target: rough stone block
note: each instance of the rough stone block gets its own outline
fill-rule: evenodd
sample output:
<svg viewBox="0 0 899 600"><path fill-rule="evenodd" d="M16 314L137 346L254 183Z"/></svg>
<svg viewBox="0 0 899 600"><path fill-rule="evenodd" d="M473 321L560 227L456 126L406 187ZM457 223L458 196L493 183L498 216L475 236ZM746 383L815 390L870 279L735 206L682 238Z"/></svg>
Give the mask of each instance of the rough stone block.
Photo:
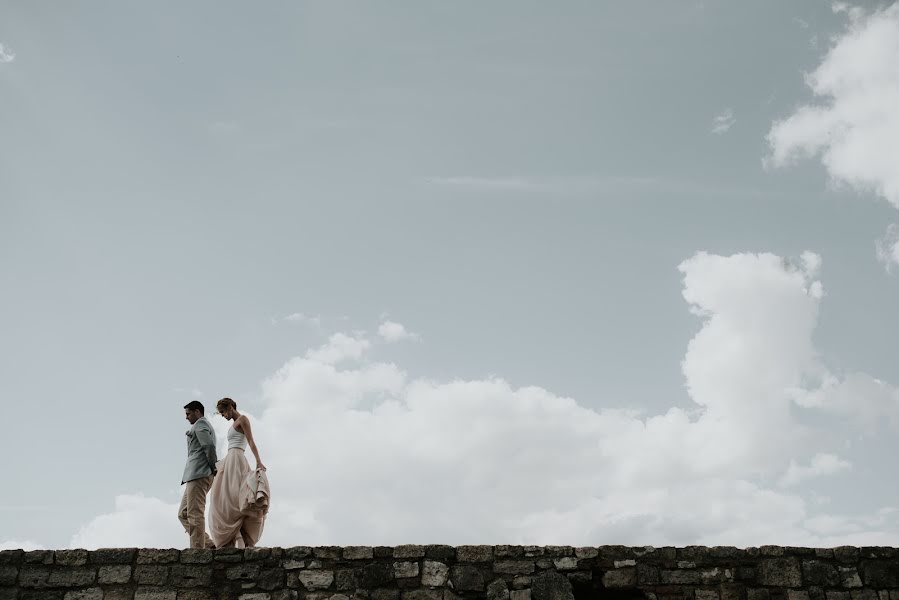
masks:
<svg viewBox="0 0 899 600"><path fill-rule="evenodd" d="M364 565L362 573L362 587L369 589L377 587L381 587L393 581L393 570L390 564L379 562Z"/></svg>
<svg viewBox="0 0 899 600"><path fill-rule="evenodd" d="M307 558L312 555L312 547L298 546L297 547L285 548L283 551L283 558L289 560L299 560Z"/></svg>
<svg viewBox="0 0 899 600"><path fill-rule="evenodd" d="M443 600L443 590L420 590L403 591L401 596L402 600Z"/></svg>
<svg viewBox="0 0 899 600"><path fill-rule="evenodd" d="M742 584L725 583L720 586L720 596L721 600L747 600L746 590Z"/></svg>
<svg viewBox="0 0 899 600"><path fill-rule="evenodd" d="M521 590L512 590L510 593L510 600L531 600L531 589L523 589Z"/></svg>
<svg viewBox="0 0 899 600"><path fill-rule="evenodd" d="M398 600L400 592L396 589L379 588L371 591L371 600Z"/></svg>
<svg viewBox="0 0 899 600"><path fill-rule="evenodd" d="M89 588L84 590L70 591L66 592L64 596L64 600L103 600L103 590L100 588Z"/></svg>
<svg viewBox="0 0 899 600"><path fill-rule="evenodd" d="M660 583L660 569L656 566L641 563L636 565L637 575L637 583L642 586L649 585L656 585Z"/></svg>
<svg viewBox="0 0 899 600"><path fill-rule="evenodd" d="M602 582L604 588L611 589L621 589L630 588L636 586L637 580L637 569L632 567L623 568L610 570L604 573L602 577Z"/></svg>
<svg viewBox="0 0 899 600"><path fill-rule="evenodd" d="M228 548L218 548L214 549L214 561L222 563L238 563L243 561L243 549L230 547Z"/></svg>
<svg viewBox="0 0 899 600"><path fill-rule="evenodd" d="M129 587L108 587L104 589L104 600L134 600L134 591Z"/></svg>
<svg viewBox="0 0 899 600"><path fill-rule="evenodd" d="M24 563L29 564L39 564L48 565L53 563L53 551L49 550L32 550L24 553Z"/></svg>
<svg viewBox="0 0 899 600"><path fill-rule="evenodd" d="M225 575L228 580L252 580L257 577L261 569L261 565L257 564L241 564L226 568Z"/></svg>
<svg viewBox="0 0 899 600"><path fill-rule="evenodd" d="M893 561L863 560L861 563L861 576L863 584L876 588L892 588L899 587L899 565Z"/></svg>
<svg viewBox="0 0 899 600"><path fill-rule="evenodd" d="M574 570L578 569L578 559L573 556L568 557L564 557L553 559L553 563L556 569L561 571Z"/></svg>
<svg viewBox="0 0 899 600"><path fill-rule="evenodd" d="M95 583L96 577L96 569L91 567L75 567L71 568L57 568L52 570L47 580L48 585L56 587L77 587L89 585Z"/></svg>
<svg viewBox="0 0 899 600"><path fill-rule="evenodd" d="M454 546L434 544L436 545L429 545L426 547L425 556L428 558L440 560L452 560L455 556L456 552Z"/></svg>
<svg viewBox="0 0 899 600"><path fill-rule="evenodd" d="M819 560L804 560L802 563L802 572L803 580L806 585L817 585L830 587L834 587L840 585L840 576L836 568L829 563Z"/></svg>
<svg viewBox="0 0 899 600"><path fill-rule="evenodd" d="M430 560L425 560L423 565L421 583L423 586L432 587L441 587L445 585L448 577L449 569L447 565L443 563Z"/></svg>
<svg viewBox="0 0 899 600"><path fill-rule="evenodd" d="M495 558L520 558L524 556L524 550L523 546L517 545L496 545L494 548L494 554Z"/></svg>
<svg viewBox="0 0 899 600"><path fill-rule="evenodd" d="M744 554L744 552L738 548L733 546L714 546L709 549L709 553L711 557L721 559L730 559L741 558Z"/></svg>
<svg viewBox="0 0 899 600"><path fill-rule="evenodd" d="M769 591L764 588L748 588L747 591L747 600L769 600Z"/></svg>
<svg viewBox="0 0 899 600"><path fill-rule="evenodd" d="M834 556L837 561L847 563L856 563L859 557L859 552L858 548L849 546L840 546L833 549Z"/></svg>
<svg viewBox="0 0 899 600"><path fill-rule="evenodd" d="M509 561L498 561L493 564L493 572L498 574L521 575L532 574L535 570L534 560L511 560Z"/></svg>
<svg viewBox="0 0 899 600"><path fill-rule="evenodd" d="M401 545L395 547L393 551L393 557L402 559L417 558L423 558L425 555L425 547L421 545Z"/></svg>
<svg viewBox="0 0 899 600"><path fill-rule="evenodd" d="M190 589L192 590L178 590L177 596L177 600L218 600L216 594L210 590Z"/></svg>
<svg viewBox="0 0 899 600"><path fill-rule="evenodd" d="M99 565L130 565L135 559L137 552L137 548L104 548L89 552L89 563Z"/></svg>
<svg viewBox="0 0 899 600"><path fill-rule="evenodd" d="M181 564L208 564L213 562L214 552L212 549L202 548L189 548L181 551L180 560Z"/></svg>
<svg viewBox="0 0 899 600"><path fill-rule="evenodd" d="M178 562L179 558L179 551L175 549L147 549L143 548L138 550L136 562L139 565L149 564L147 565L164 564Z"/></svg>
<svg viewBox="0 0 899 600"><path fill-rule="evenodd" d="M336 546L318 546L313 548L313 556L318 559L338 559L340 556L341 548Z"/></svg>
<svg viewBox="0 0 899 600"><path fill-rule="evenodd" d="M574 600L574 596L571 584L567 577L555 572L547 571L539 574L532 579L531 588L531 596L532 600Z"/></svg>
<svg viewBox="0 0 899 600"><path fill-rule="evenodd" d="M859 589L855 590L851 590L850 593L851 600L879 600L878 594L874 590L868 589Z"/></svg>
<svg viewBox="0 0 899 600"><path fill-rule="evenodd" d="M772 545L763 545L759 547L759 552L761 556L774 557L779 557L784 555L784 548L780 546Z"/></svg>
<svg viewBox="0 0 899 600"><path fill-rule="evenodd" d="M802 583L801 569L798 560L794 558L775 558L760 561L758 569L758 583L762 585L792 588L800 587Z"/></svg>
<svg viewBox="0 0 899 600"><path fill-rule="evenodd" d="M250 547L244 549L244 561L248 562L257 561L262 561L271 557L272 557L272 548L264 548Z"/></svg>
<svg viewBox="0 0 899 600"><path fill-rule="evenodd" d="M18 582L20 587L27 589L38 589L47 587L47 583L50 573L49 567L27 565L20 568L18 576Z"/></svg>
<svg viewBox="0 0 899 600"><path fill-rule="evenodd" d="M786 596L787 600L810 600L809 597L808 591L804 590L791 590L786 590Z"/></svg>
<svg viewBox="0 0 899 600"><path fill-rule="evenodd" d="M14 549L10 550L0 550L0 564L7 565L17 565L23 562L25 552L20 549Z"/></svg>
<svg viewBox="0 0 899 600"><path fill-rule="evenodd" d="M359 584L359 575L362 572L355 569L340 569L335 572L335 586L338 591L346 591L355 590Z"/></svg>
<svg viewBox="0 0 899 600"><path fill-rule="evenodd" d="M834 553L833 549L829 548L815 548L815 556L819 558L830 559L834 558Z"/></svg>
<svg viewBox="0 0 899 600"><path fill-rule="evenodd" d="M8 565L0 565L0 585L7 586L14 585L18 576L18 569L16 566Z"/></svg>
<svg viewBox="0 0 899 600"><path fill-rule="evenodd" d="M703 589L697 589L694 593L695 600L719 600L719 595L717 590Z"/></svg>
<svg viewBox="0 0 899 600"><path fill-rule="evenodd" d="M487 600L509 600L510 594L507 585L503 579L496 579L487 586L486 596Z"/></svg>
<svg viewBox="0 0 899 600"><path fill-rule="evenodd" d="M132 573L132 567L129 565L104 565L99 567L98 574L98 583L103 585L110 584L125 584L130 581Z"/></svg>
<svg viewBox="0 0 899 600"><path fill-rule="evenodd" d="M87 564L88 560L88 550L78 549L73 550L57 550L55 553L55 564L65 566L83 566Z"/></svg>
<svg viewBox="0 0 899 600"><path fill-rule="evenodd" d="M579 547L574 550L576 558L581 559L588 559L595 558L599 556L599 550L594 547Z"/></svg>
<svg viewBox="0 0 899 600"><path fill-rule="evenodd" d="M673 585L699 585L701 582L701 577L698 572L690 570L660 570L660 580L662 584Z"/></svg>
<svg viewBox="0 0 899 600"><path fill-rule="evenodd" d="M850 600L850 593L845 591L838 591L828 590L825 592L826 600Z"/></svg>
<svg viewBox="0 0 899 600"><path fill-rule="evenodd" d="M493 550L492 546L476 546L465 545L457 547L456 553L458 562L468 562L472 563L489 562L493 560Z"/></svg>
<svg viewBox="0 0 899 600"><path fill-rule="evenodd" d="M451 568L451 574L450 579L455 589L461 591L483 591L485 588L485 581L480 570L474 566L464 565L456 565Z"/></svg>
<svg viewBox="0 0 899 600"><path fill-rule="evenodd" d="M271 596L269 593L261 592L242 593L238 598L238 600L271 600Z"/></svg>
<svg viewBox="0 0 899 600"><path fill-rule="evenodd" d="M325 570L307 570L305 571L300 571L298 576L299 580L307 590L311 591L328 589L334 581L334 572Z"/></svg>
<svg viewBox="0 0 899 600"><path fill-rule="evenodd" d="M138 588L134 594L134 600L177 600L177 595L175 590L171 590L152 588Z"/></svg>
<svg viewBox="0 0 899 600"><path fill-rule="evenodd" d="M373 549L369 546L347 546L342 549L343 558L349 560L354 560L373 559Z"/></svg>
<svg viewBox="0 0 899 600"><path fill-rule="evenodd" d="M419 566L417 562L403 561L398 561L393 563L394 577L399 579L404 578L418 577L419 573Z"/></svg>
<svg viewBox="0 0 899 600"><path fill-rule="evenodd" d="M862 582L857 570L856 567L839 567L839 573L842 587L847 588L858 588L862 587Z"/></svg>
<svg viewBox="0 0 899 600"><path fill-rule="evenodd" d="M153 585L157 586L166 585L168 581L169 567L154 565L139 565L135 568L134 575L134 579L137 584L142 585Z"/></svg>
<svg viewBox="0 0 899 600"><path fill-rule="evenodd" d="M703 569L699 572L702 584L705 585L710 585L719 583L723 581L723 571L718 566L710 569Z"/></svg>
<svg viewBox="0 0 899 600"><path fill-rule="evenodd" d="M518 576L513 578L512 585L513 589L519 590L522 589L530 588L532 578L529 576Z"/></svg>
<svg viewBox="0 0 899 600"><path fill-rule="evenodd" d="M206 587L210 585L212 581L213 570L211 566L190 564L188 565L176 565L171 568L170 576L172 585L179 587L189 588L198 587Z"/></svg>
<svg viewBox="0 0 899 600"><path fill-rule="evenodd" d="M552 558L558 558L568 556L572 556L574 553L574 548L571 546L545 546L545 556Z"/></svg>
<svg viewBox="0 0 899 600"><path fill-rule="evenodd" d="M542 546L526 545L524 548L524 557L531 558L543 556L545 551Z"/></svg>

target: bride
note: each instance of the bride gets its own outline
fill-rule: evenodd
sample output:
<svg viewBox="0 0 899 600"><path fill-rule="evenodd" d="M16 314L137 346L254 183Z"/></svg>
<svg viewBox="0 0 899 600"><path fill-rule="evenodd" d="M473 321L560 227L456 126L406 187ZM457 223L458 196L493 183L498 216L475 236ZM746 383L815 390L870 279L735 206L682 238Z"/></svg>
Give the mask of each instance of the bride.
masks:
<svg viewBox="0 0 899 600"><path fill-rule="evenodd" d="M216 547L232 547L238 544L238 532L244 547L254 547L261 535L267 508L268 486L265 474L266 467L261 461L248 417L238 412L236 402L228 397L217 401L216 409L221 416L234 422L227 432L228 452L224 459L217 465L218 471L211 488L210 518L209 524L211 536ZM244 453L248 444L256 460L256 471L252 471ZM261 495L265 497L262 502L255 502Z"/></svg>

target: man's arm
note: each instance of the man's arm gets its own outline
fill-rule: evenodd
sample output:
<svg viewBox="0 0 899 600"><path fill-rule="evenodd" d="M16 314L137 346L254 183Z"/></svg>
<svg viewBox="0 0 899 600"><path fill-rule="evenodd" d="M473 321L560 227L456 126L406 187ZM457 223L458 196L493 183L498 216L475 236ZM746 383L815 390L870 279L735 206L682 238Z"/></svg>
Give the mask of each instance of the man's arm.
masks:
<svg viewBox="0 0 899 600"><path fill-rule="evenodd" d="M211 470L213 475L216 474L216 463L217 461L215 436L209 428L201 426L202 427L197 427L195 431L197 440L205 453Z"/></svg>

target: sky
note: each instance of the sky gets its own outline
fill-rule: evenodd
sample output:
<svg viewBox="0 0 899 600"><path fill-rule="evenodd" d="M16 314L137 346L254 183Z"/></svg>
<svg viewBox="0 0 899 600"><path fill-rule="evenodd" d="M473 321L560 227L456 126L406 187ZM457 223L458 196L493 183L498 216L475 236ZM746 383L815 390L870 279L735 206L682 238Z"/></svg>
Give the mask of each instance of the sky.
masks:
<svg viewBox="0 0 899 600"><path fill-rule="evenodd" d="M0 548L184 547L188 540L176 517L185 452L183 404L232 397L250 417L273 492L262 545L465 543L688 545L899 545L899 486L894 471L899 423L899 316L899 4L705 0L689 2L273 2L260 6L236 2L84 2L62 5L0 2L0 403L5 477L17 489L0 500ZM214 416L221 452L228 423Z"/></svg>

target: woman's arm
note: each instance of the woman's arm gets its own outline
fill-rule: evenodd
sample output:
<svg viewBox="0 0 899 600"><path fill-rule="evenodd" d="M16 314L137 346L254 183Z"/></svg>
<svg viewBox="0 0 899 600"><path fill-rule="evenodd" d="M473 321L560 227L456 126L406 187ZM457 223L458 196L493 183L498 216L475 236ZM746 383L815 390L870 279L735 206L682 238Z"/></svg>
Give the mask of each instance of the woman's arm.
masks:
<svg viewBox="0 0 899 600"><path fill-rule="evenodd" d="M251 450L253 452L256 462L257 467L263 470L267 470L265 466L262 462L256 445L254 440L250 423L248 417L245 415L241 415L239 421L241 421L240 426L241 431L246 437Z"/></svg>

